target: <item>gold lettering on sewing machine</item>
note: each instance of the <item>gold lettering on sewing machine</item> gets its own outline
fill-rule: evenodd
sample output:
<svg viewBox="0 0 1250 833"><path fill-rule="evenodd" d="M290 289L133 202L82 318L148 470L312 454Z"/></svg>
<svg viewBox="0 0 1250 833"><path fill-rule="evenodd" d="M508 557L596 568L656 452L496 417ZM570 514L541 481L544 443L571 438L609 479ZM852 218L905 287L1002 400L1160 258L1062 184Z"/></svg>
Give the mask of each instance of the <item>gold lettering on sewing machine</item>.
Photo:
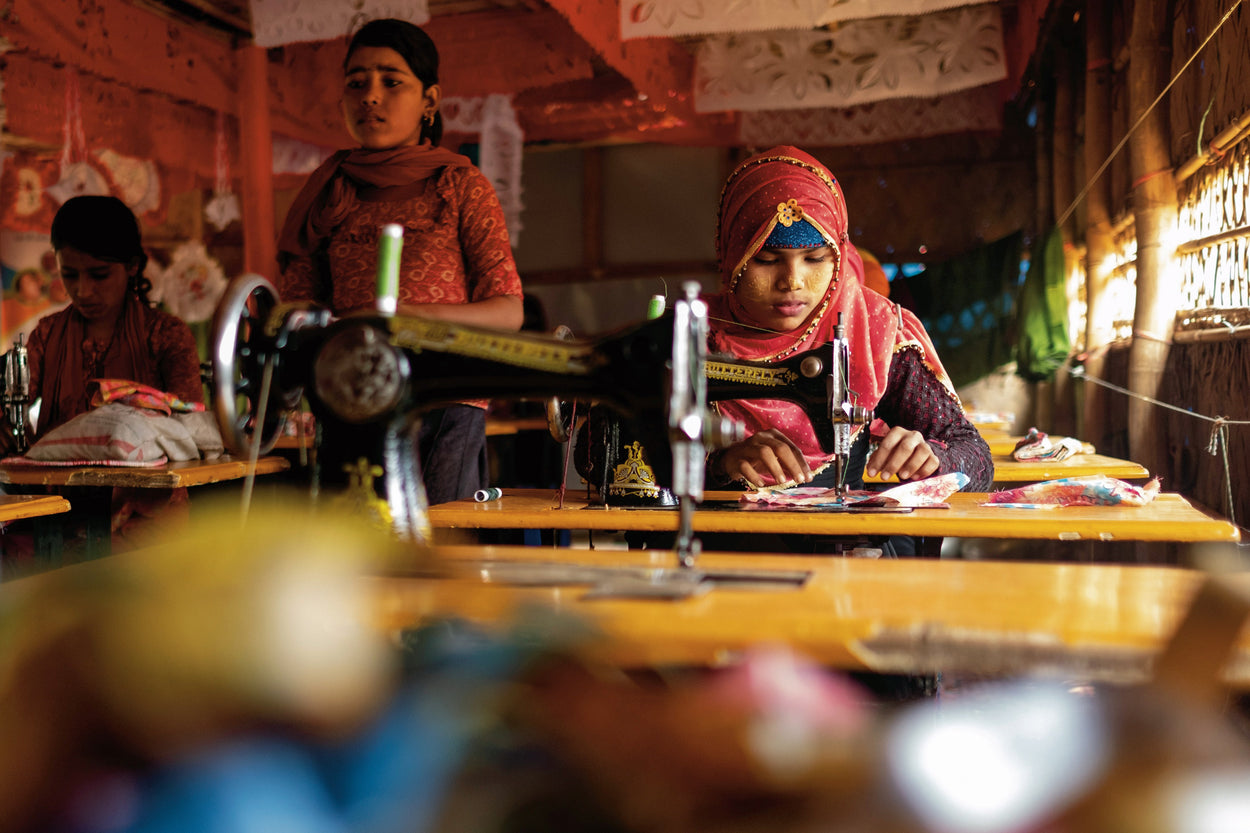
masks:
<svg viewBox="0 0 1250 833"><path fill-rule="evenodd" d="M550 341L537 338L465 329L444 323L412 318L396 317L388 319L392 343L399 347L416 352L430 350L473 358L481 358L542 371L561 373L585 373L603 364L604 359L596 354L592 346L568 341Z"/></svg>
<svg viewBox="0 0 1250 833"><path fill-rule="evenodd" d="M706 364L706 378L722 381L737 382L772 387L782 387L794 384L798 378L798 374L788 368L770 368L709 361Z"/></svg>

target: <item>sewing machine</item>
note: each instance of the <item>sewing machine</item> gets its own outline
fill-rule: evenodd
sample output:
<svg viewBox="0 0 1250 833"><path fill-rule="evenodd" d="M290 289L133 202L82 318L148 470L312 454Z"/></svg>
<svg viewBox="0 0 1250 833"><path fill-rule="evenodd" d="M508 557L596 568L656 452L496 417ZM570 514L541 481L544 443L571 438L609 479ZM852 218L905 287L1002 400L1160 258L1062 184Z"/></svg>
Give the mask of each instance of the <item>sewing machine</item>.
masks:
<svg viewBox="0 0 1250 833"><path fill-rule="evenodd" d="M833 456L838 494L846 492L845 481L854 430L871 422L872 412L855 403L849 383L849 345L840 316L830 344L772 363L725 358L706 361L707 400L778 399L793 402L806 412L822 449ZM625 506L670 505L675 501L664 485L665 481L652 471L649 446L614 415L591 409L578 454L578 468L595 489L603 503ZM568 410L557 400L549 405L549 422L553 423ZM566 441L570 432L569 426L560 426ZM553 437L562 440L553 427Z"/></svg>
<svg viewBox="0 0 1250 833"><path fill-rule="evenodd" d="M3 365L3 392L0 396L7 422L7 428L13 440L14 453L21 454L28 449L28 440L26 427L29 420L30 394L30 375L27 348L20 334L14 346L0 357L0 361Z"/></svg>
<svg viewBox="0 0 1250 833"><path fill-rule="evenodd" d="M213 403L225 444L241 456L270 451L280 434L282 415L306 397L317 418L319 437L314 492L326 485L343 486L354 508L388 522L401 537L428 540L424 496L414 440L421 411L442 404L484 398L539 399L560 396L603 402L623 414L659 459L655 462L681 499L682 529L677 548L684 564L698 552L691 530L694 505L701 500L706 451L742 439L741 427L706 408L706 308L692 283L667 317L595 340L564 340L552 336L501 332L397 315L355 315L337 319L313 304L282 304L272 284L256 275L233 281L218 307L213 326Z"/></svg>
<svg viewBox="0 0 1250 833"><path fill-rule="evenodd" d="M851 427L872 417L853 405L846 381L849 362L845 339L835 339L833 359L825 348L771 363L706 358L707 312L692 283L666 316L595 339L572 339L526 333L508 333L395 315L355 315L338 319L314 304L282 304L272 284L257 276L244 276L231 285L218 308L213 327L214 406L226 446L240 455L267 453L279 437L283 416L307 396L321 433L313 488L345 486L357 509L380 517L402 535L419 540L429 537L414 438L420 412L442 404L483 398L540 400L556 397L601 403L619 415L629 434L648 452L655 479L672 487L682 515L678 552L698 550L690 532L694 505L701 500L706 452L741 440L742 429L706 407L713 400L765 398L793 401L808 413L823 449L849 457Z"/></svg>

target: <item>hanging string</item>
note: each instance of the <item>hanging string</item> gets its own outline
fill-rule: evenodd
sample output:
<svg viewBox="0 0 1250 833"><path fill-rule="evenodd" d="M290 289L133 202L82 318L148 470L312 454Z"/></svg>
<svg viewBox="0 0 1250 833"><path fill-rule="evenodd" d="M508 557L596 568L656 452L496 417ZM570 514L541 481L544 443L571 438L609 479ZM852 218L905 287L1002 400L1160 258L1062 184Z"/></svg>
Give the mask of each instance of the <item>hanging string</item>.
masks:
<svg viewBox="0 0 1250 833"><path fill-rule="evenodd" d="M222 111L216 112L215 159L215 170L216 178L214 191L215 195L227 194L230 190L230 171L225 116Z"/></svg>
<svg viewBox="0 0 1250 833"><path fill-rule="evenodd" d="M1241 4L1242 0L1234 0L1232 5L1194 52L1185 62L1157 96L1133 124L1090 178L1058 220L1056 226L1063 226L1100 177L1127 143L1130 138L1146 119L1207 45L1211 41Z"/></svg>
<svg viewBox="0 0 1250 833"><path fill-rule="evenodd" d="M1222 416L1212 417L1170 404L1139 393L1134 392L1103 379L1086 374L1082 367L1072 367L1068 369L1069 375L1092 382L1108 389L1138 400L1197 419L1213 423L1206 451L1213 456L1222 455L1225 501L1230 524L1237 526L1232 490L1231 471L1228 455L1228 426L1233 425L1250 425L1250 420L1232 420Z"/></svg>
<svg viewBox="0 0 1250 833"><path fill-rule="evenodd" d="M82 122L81 92L78 73L72 69L67 69L65 93L65 119L63 127L63 143L60 164L63 172L73 164L86 161L88 147Z"/></svg>
<svg viewBox="0 0 1250 833"><path fill-rule="evenodd" d="M1227 421L1222 417L1217 417L1212 429L1207 448L1207 452L1213 456L1222 453L1224 472L1225 494L1226 509L1231 523L1236 526L1235 508L1233 502L1228 454Z"/></svg>
<svg viewBox="0 0 1250 833"><path fill-rule="evenodd" d="M1194 418L1214 423L1220 421L1226 425L1250 425L1250 420L1231 420L1220 417L1211 417L1134 392L1103 379L1086 374L1082 367L1069 367L1068 371L1069 375L1088 381L1135 399Z"/></svg>

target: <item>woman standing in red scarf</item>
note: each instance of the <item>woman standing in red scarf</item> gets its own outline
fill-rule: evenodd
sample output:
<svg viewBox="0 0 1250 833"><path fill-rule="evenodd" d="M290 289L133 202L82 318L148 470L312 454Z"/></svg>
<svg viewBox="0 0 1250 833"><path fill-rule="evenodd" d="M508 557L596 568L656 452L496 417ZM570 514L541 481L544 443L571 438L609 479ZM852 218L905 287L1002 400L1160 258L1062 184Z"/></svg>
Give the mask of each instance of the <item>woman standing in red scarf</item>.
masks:
<svg viewBox="0 0 1250 833"><path fill-rule="evenodd" d="M343 112L348 130L361 147L336 153L311 176L291 208L279 240L282 273L278 287L283 300L313 300L330 306L337 315L375 307L377 243L381 226L395 222L405 227L398 301L398 314L518 331L523 317L521 284L511 252L502 209L490 182L463 156L438 147L443 131L437 48L424 30L402 20L386 19L368 22L352 37L344 65ZM485 402L453 405L424 414L417 445L430 504L465 498L485 485Z"/></svg>
<svg viewBox="0 0 1250 833"><path fill-rule="evenodd" d="M722 193L717 232L717 250L722 276L722 293L709 299L711 326L709 350L752 360L772 361L828 344L841 314L851 354L849 386L857 404L872 410L887 428L869 457L867 431L860 429L854 441L846 486L857 487L865 464L868 474L893 474L906 481L960 470L970 476L969 490L988 490L994 473L989 449L965 414L922 324L912 313L862 287L862 261L848 238L847 210L841 189L827 168L809 154L792 147L777 147L747 159L731 174ZM803 410L787 402L751 400L720 403L721 412L746 424L748 439L711 456L708 471L710 479L758 486L789 482L833 486L831 456L824 453Z"/></svg>

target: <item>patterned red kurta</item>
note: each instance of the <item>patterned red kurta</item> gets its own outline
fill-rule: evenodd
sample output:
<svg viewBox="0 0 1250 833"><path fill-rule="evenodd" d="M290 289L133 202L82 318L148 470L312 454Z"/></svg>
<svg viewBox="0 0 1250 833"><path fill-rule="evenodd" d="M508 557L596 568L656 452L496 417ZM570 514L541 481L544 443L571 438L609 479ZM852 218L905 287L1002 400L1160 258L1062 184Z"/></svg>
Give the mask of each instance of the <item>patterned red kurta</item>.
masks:
<svg viewBox="0 0 1250 833"><path fill-rule="evenodd" d="M99 344L85 337L76 343L66 343L55 334L64 332L63 322L78 315L73 306L42 319L31 334L28 345L31 396L45 399L36 439L69 419L90 409L90 396L85 382L93 378L127 378L171 393L187 402L204 402L200 363L194 336L184 321L160 310L135 305L132 309L142 318L134 327L146 340L139 347L120 337L112 344ZM59 408L50 401L56 394L55 377L67 375L66 362L80 361L75 377L85 383L63 392ZM147 357L131 356L130 350L146 350ZM151 367L154 375L134 371L138 367Z"/></svg>
<svg viewBox="0 0 1250 833"><path fill-rule="evenodd" d="M359 192L359 208L332 232L327 249L329 272L333 277L329 287L310 257L293 258L277 284L283 300L312 300L329 305L337 315L374 306L376 295L376 253L381 226L399 222L404 228L398 299L399 306L428 303L463 304L500 296L522 296L522 286L512 256L502 209L490 182L474 167L448 167L435 177L403 188L386 188L385 201L372 198L368 191Z"/></svg>

